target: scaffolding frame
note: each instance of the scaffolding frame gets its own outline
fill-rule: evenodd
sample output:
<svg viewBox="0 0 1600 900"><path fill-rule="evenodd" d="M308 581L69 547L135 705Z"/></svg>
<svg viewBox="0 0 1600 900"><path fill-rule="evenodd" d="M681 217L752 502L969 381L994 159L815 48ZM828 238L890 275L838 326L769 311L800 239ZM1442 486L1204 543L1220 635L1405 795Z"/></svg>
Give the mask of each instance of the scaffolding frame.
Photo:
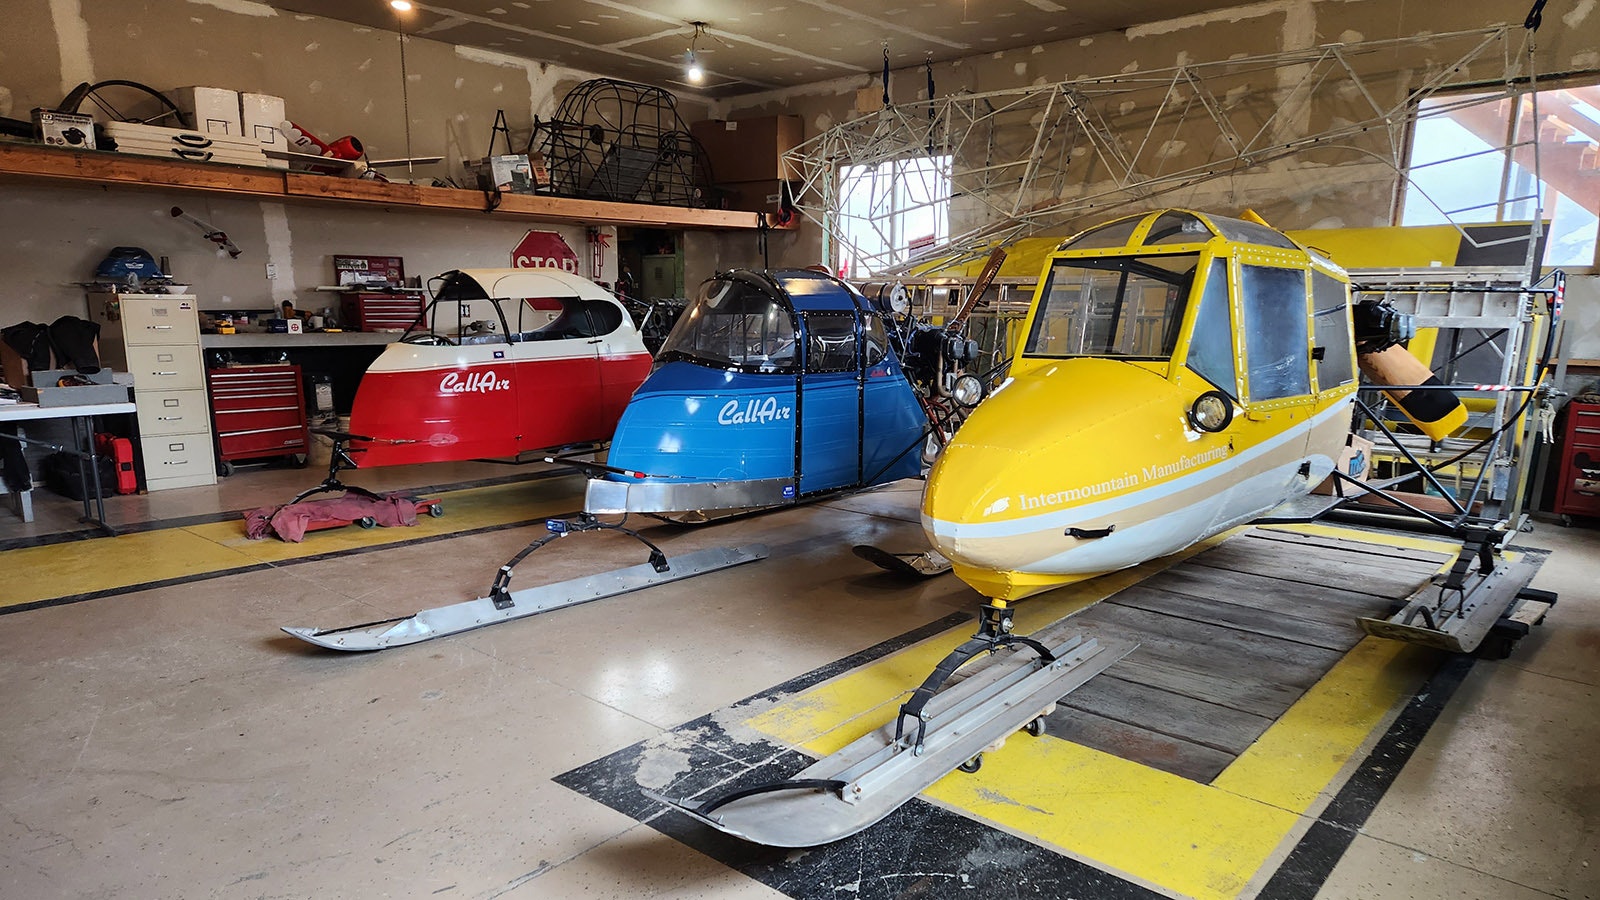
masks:
<svg viewBox="0 0 1600 900"><path fill-rule="evenodd" d="M823 229L825 259L836 269L842 250L861 258L872 249L852 245L849 226L864 226L883 243L888 237L883 222L840 215L839 174L846 166L872 166L911 158L950 155L950 198L932 198L919 206L951 203L949 240L872 273L873 278L982 259L990 246L1061 228L1085 214L1129 211L1181 190L1252 171L1292 156L1331 166L1365 160L1388 168L1397 184L1406 179L1409 128L1413 122L1528 92L1535 79L1532 31L1505 26L1356 43L1347 43L982 93L965 93L892 105L824 131L785 154L798 179L796 209ZM1425 73L1395 68L1392 59L1432 58ZM1512 154L1521 144L1512 132L1506 145L1481 152ZM1471 96L1450 97L1465 82L1474 87ZM1451 212L1422 194L1448 220Z"/></svg>

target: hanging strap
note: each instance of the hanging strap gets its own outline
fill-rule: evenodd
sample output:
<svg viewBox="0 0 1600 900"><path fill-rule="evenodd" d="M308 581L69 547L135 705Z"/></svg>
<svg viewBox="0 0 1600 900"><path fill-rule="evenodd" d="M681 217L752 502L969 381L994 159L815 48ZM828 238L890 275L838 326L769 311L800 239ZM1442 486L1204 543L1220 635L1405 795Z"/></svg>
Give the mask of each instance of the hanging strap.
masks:
<svg viewBox="0 0 1600 900"><path fill-rule="evenodd" d="M889 82L890 60L888 42L884 41L882 50L883 54L882 73L882 101L885 107L890 106Z"/></svg>

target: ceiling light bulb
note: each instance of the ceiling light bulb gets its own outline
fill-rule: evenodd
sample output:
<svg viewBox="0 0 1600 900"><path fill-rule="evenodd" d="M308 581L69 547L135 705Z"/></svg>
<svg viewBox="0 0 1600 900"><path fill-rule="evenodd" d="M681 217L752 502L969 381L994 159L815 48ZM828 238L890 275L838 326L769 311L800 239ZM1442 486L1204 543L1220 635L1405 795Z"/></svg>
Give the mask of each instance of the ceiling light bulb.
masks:
<svg viewBox="0 0 1600 900"><path fill-rule="evenodd" d="M697 58L691 56L687 70L687 76L690 81L699 84L703 79L704 75L704 71Z"/></svg>
<svg viewBox="0 0 1600 900"><path fill-rule="evenodd" d="M401 12L408 12L413 8L413 4L408 0L390 0L390 6L395 10Z"/></svg>

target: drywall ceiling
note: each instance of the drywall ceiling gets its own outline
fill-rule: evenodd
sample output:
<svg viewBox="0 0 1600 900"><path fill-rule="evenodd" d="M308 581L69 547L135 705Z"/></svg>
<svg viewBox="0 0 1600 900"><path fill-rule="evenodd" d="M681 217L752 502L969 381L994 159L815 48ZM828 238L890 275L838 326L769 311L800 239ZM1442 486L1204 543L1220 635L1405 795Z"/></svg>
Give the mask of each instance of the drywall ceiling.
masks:
<svg viewBox="0 0 1600 900"><path fill-rule="evenodd" d="M601 0L449 0L415 3L412 11L398 15L385 0L266 0L273 7L389 29L400 27L413 34L715 98L810 83L881 70L885 41L894 69L918 65L930 55L935 62L1102 33L1239 5L1238 0L781 0L773 5L738 0L694 0L658 5ZM695 21L706 22L706 32L693 43L707 73L702 84L690 84L683 72Z"/></svg>

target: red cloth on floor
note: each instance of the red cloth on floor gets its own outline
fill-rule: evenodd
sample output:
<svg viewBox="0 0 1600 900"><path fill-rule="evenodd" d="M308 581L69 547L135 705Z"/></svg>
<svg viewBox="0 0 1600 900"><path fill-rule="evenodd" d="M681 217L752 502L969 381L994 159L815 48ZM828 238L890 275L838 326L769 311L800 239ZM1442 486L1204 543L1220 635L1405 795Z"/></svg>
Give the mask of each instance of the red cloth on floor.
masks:
<svg viewBox="0 0 1600 900"><path fill-rule="evenodd" d="M380 501L353 493L347 493L341 497L308 501L275 507L262 507L245 513L247 538L254 540L275 536L289 542L300 542L307 531L328 525L343 526L365 517L370 517L383 527L416 525L416 503L409 497L391 494Z"/></svg>

